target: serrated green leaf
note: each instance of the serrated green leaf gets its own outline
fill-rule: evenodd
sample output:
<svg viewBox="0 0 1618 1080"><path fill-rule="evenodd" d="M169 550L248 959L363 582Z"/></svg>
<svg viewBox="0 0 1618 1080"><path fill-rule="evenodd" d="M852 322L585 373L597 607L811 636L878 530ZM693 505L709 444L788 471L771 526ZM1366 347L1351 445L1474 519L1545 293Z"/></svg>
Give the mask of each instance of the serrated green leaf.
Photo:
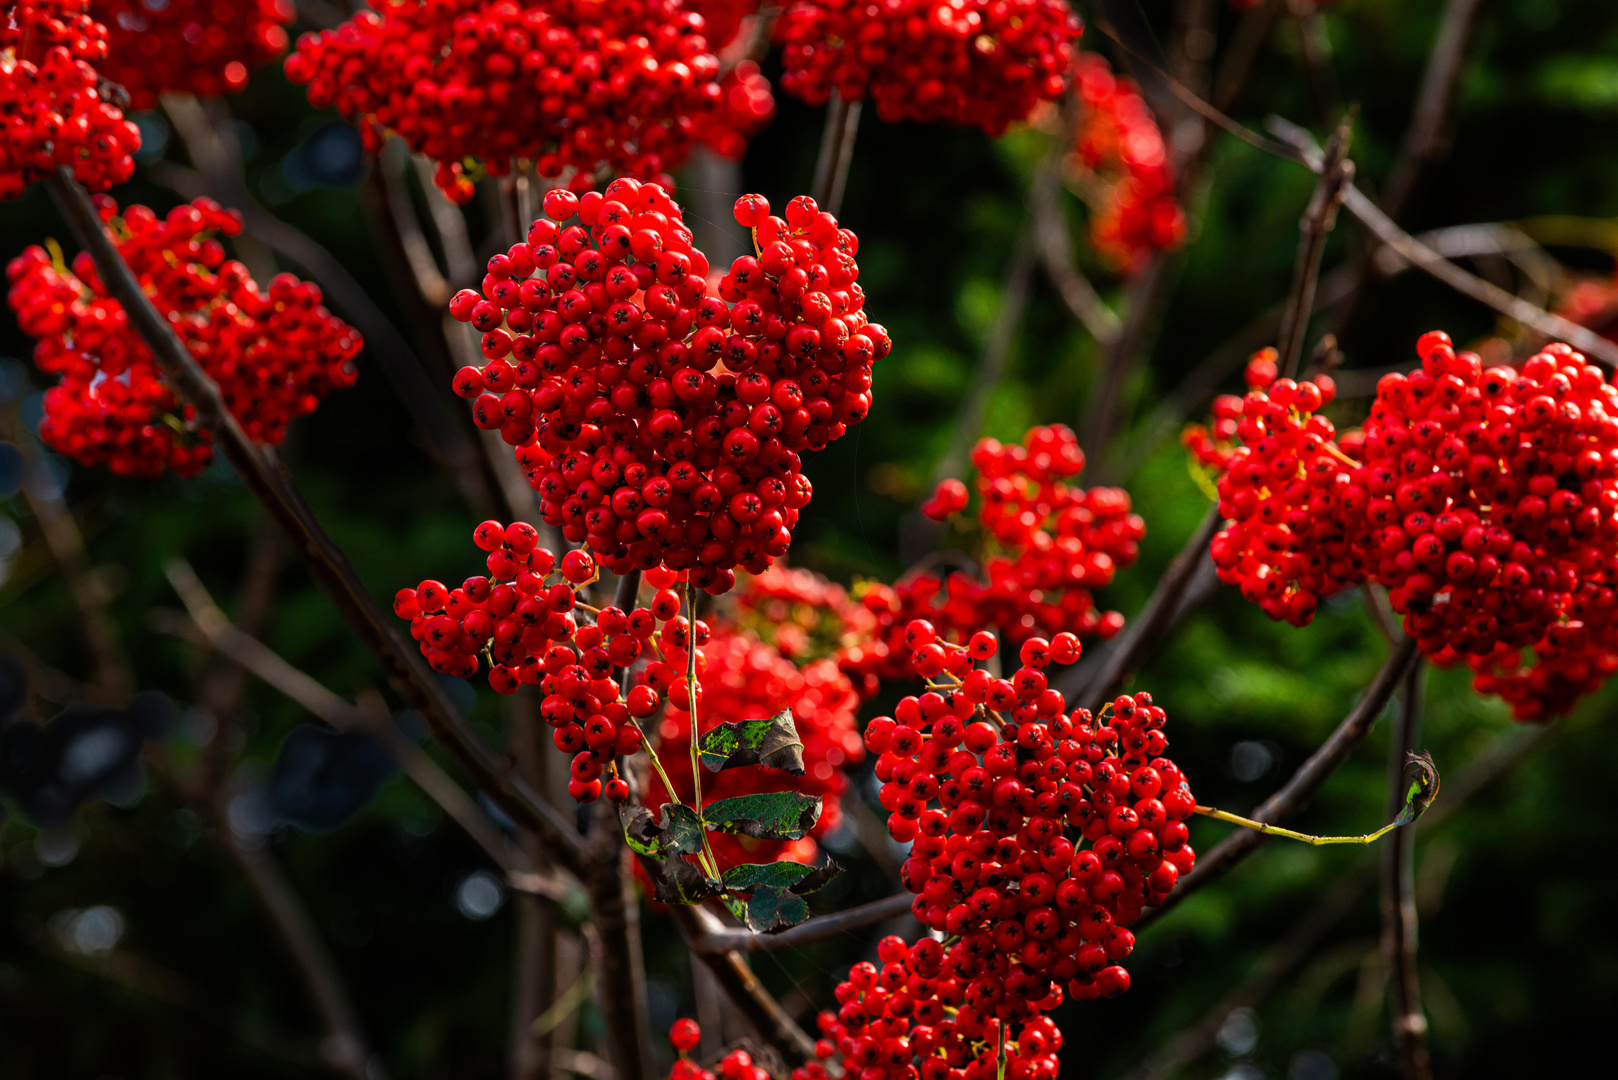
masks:
<svg viewBox="0 0 1618 1080"><path fill-rule="evenodd" d="M798 775L804 774L803 743L796 730L791 710L787 709L770 718L723 723L703 734L698 742L703 765L711 771L756 764Z"/></svg>
<svg viewBox="0 0 1618 1080"><path fill-rule="evenodd" d="M654 897L660 902L683 905L693 905L720 894L722 890L720 882L708 877L696 866L683 858L676 857L669 859L663 863L654 879Z"/></svg>
<svg viewBox="0 0 1618 1080"><path fill-rule="evenodd" d="M694 854L702 849L701 823L694 810L682 804L668 803L661 808L661 822L654 822L650 813L643 806L620 806L620 818L624 828L626 842L636 853L659 859L674 855Z"/></svg>
<svg viewBox="0 0 1618 1080"><path fill-rule="evenodd" d="M723 882L728 889L741 892L767 887L785 888L798 895L805 895L818 890L843 871L834 861L829 861L825 867L818 867L787 861L764 864L741 864L724 871Z"/></svg>
<svg viewBox="0 0 1618 1080"><path fill-rule="evenodd" d="M786 889L775 886L760 886L753 894L746 907L746 923L749 929L757 933L772 933L787 929L805 920L809 914L807 904L801 897Z"/></svg>
<svg viewBox="0 0 1618 1080"><path fill-rule="evenodd" d="M1411 824L1424 813L1436 798L1440 785L1439 773L1430 754L1423 751L1418 753L1407 753L1405 768L1409 781L1404 805L1392 824L1396 826Z"/></svg>
<svg viewBox="0 0 1618 1080"><path fill-rule="evenodd" d="M716 801L705 808L703 818L710 830L772 840L797 840L808 834L820 817L823 801L817 797L789 791L749 795Z"/></svg>

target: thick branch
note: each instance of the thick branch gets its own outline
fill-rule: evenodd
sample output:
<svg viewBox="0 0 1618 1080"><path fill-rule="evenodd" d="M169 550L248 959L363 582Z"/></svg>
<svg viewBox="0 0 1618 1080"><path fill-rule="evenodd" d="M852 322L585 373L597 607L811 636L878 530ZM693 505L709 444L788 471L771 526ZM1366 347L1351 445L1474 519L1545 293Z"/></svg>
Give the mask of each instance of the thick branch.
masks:
<svg viewBox="0 0 1618 1080"><path fill-rule="evenodd" d="M911 911L913 895L901 893L843 911L813 918L780 933L762 934L740 929L722 928L709 930L690 940L690 947L694 952L712 954L731 952L766 952L798 947L828 939Z"/></svg>
<svg viewBox="0 0 1618 1080"><path fill-rule="evenodd" d="M1427 1021L1421 1005L1420 984L1416 965L1418 915L1414 890L1414 826L1396 830L1381 852L1383 947L1388 961L1391 981L1389 1002L1395 1046L1404 1080L1431 1080L1432 1072L1426 1037ZM1386 801L1396 814L1404 803L1406 757L1418 746L1424 690L1423 666L1418 660L1405 676L1401 705L1390 742Z"/></svg>
<svg viewBox="0 0 1618 1080"><path fill-rule="evenodd" d="M212 433L249 490L263 503L313 577L386 670L396 690L475 779L517 822L544 835L555 856L568 865L577 865L582 847L563 818L508 769L505 761L465 721L415 649L404 644L388 616L361 583L346 558L320 527L289 477L269 452L253 444L225 405L216 387L152 304L107 233L88 197L64 168L50 180L51 192L112 297L118 300L174 392L195 409L200 426Z"/></svg>
<svg viewBox="0 0 1618 1080"><path fill-rule="evenodd" d="M618 1075L626 1080L651 1080L650 1031L638 906L629 866L628 850L622 841L616 807L605 799L598 807L592 854L583 872L601 945L597 952L602 1003Z"/></svg>
<svg viewBox="0 0 1618 1080"><path fill-rule="evenodd" d="M1365 693L1328 739L1299 767L1285 785L1269 797L1250 816L1258 821L1277 825L1301 812L1332 774L1362 742L1418 656L1415 639L1409 637L1391 652ZM1175 890L1138 925L1142 928L1161 917L1198 889L1222 876L1265 841L1263 834L1245 829L1235 832L1199 858L1196 867L1180 881Z"/></svg>

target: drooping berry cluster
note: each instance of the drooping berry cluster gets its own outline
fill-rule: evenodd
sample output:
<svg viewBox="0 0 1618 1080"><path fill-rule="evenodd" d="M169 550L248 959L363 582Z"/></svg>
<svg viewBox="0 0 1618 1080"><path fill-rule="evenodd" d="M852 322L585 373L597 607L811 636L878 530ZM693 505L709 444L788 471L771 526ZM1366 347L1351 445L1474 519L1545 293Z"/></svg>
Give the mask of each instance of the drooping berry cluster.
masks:
<svg viewBox="0 0 1618 1080"><path fill-rule="evenodd" d="M1134 563L1145 527L1124 490L1105 486L1086 490L1071 483L1086 463L1073 431L1061 425L1032 427L1020 444L1003 445L993 438L979 441L971 456L980 503L975 521L990 552L983 560L983 581L960 569L943 576L927 572L912 575L893 586L875 585L861 589L860 601L878 617L876 638L845 650L844 665L864 689L874 690L875 679L902 677L909 652L902 641L908 624L915 618L929 619L945 639L962 642L980 627L994 627L1014 645L1037 635L1069 634L1109 638L1123 627L1121 614L1097 610L1091 590L1109 585L1116 571ZM922 510L937 521L965 512L971 498L965 483L945 479Z"/></svg>
<svg viewBox="0 0 1618 1080"><path fill-rule="evenodd" d="M169 91L215 96L243 90L251 70L277 57L287 48L288 37L284 28L297 13L290 0L168 0L159 4L146 0L91 0L92 15L108 28L109 56L99 67L106 78L126 88L134 109L153 109L159 93Z"/></svg>
<svg viewBox="0 0 1618 1080"><path fill-rule="evenodd" d="M88 0L28 0L6 4L0 23L0 120L4 126L0 141L0 201L16 200L30 184L65 166L72 169L78 182L98 193L129 179L134 167L132 153L140 147L139 129L105 98L97 68L107 62L107 28L90 17Z"/></svg>
<svg viewBox="0 0 1618 1080"><path fill-rule="evenodd" d="M703 774L703 802L760 792L797 791L823 799L821 815L809 835L798 841L769 841L718 833L710 841L721 870L735 864L780 861L812 862L817 851L815 839L835 830L842 821L840 800L847 787L846 767L864 759L864 749L854 717L860 698L832 659L815 660L800 668L752 635L720 624L699 655L699 727L704 733L723 723L768 718L790 709L803 749L804 774L799 776L757 764ZM690 757L691 713L671 701L658 726L660 758L678 799L690 805L693 794ZM670 798L658 776L649 779L645 805L654 812Z"/></svg>
<svg viewBox="0 0 1618 1080"><path fill-rule="evenodd" d="M1102 55L1088 52L1079 55L1075 74L1081 111L1079 132L1070 162L1095 200L1089 233L1092 245L1104 259L1124 272L1138 270L1152 252L1171 250L1184 243L1187 229L1185 215L1178 199L1163 138L1152 113L1130 80L1117 78Z"/></svg>
<svg viewBox="0 0 1618 1080"><path fill-rule="evenodd" d="M259 443L279 444L291 419L312 412L329 391L353 385L361 336L322 306L319 287L281 273L262 291L239 261L227 260L217 235L233 236L241 229L238 216L206 198L175 208L163 219L144 206L130 206L121 217L110 197L96 197L98 212L145 292L217 387L248 436ZM46 392L40 436L51 447L85 465L107 467L116 474L151 478L170 468L181 476L193 475L212 459L211 434L196 426L191 408L180 404L117 300L111 298L86 253L78 254L70 271L39 247L30 247L7 265L8 300L24 332L37 339L36 366L61 380Z"/></svg>
<svg viewBox="0 0 1618 1080"><path fill-rule="evenodd" d="M1551 345L1517 369L1484 368L1475 354L1455 352L1446 334L1431 332L1418 341L1419 371L1383 376L1365 428L1332 444L1332 425L1312 413L1321 395L1311 384L1277 380L1266 393L1249 393L1237 431L1245 445L1220 483L1221 511L1235 523L1215 538L1212 553L1223 579L1236 581L1273 616L1307 623L1317 599L1365 577L1380 583L1424 654L1443 664L1465 660L1478 672L1477 689L1502 695L1522 720L1556 716L1618 667L1618 633L1612 616L1618 593L1618 391L1567 345ZM1534 663L1524 662L1523 648L1533 649Z"/></svg>
<svg viewBox="0 0 1618 1080"><path fill-rule="evenodd" d="M490 686L501 694L513 694L522 684L539 688L542 715L559 750L573 754L569 794L585 803L606 795L619 803L629 796L628 784L617 773L616 758L638 752L645 740L640 724L668 700L689 709L686 681L688 631L673 573L659 569L646 575L657 591L650 608L595 608L579 600L578 593L599 578L595 560L584 550L571 550L561 557L539 544L538 532L529 524L486 521L474 529L473 542L486 553L487 576L472 576L454 590L431 578L395 594L394 612L410 622L410 631L434 671L461 678L472 677L486 661ZM623 671L644 658L631 689L623 690ZM695 634L698 647L707 643L710 629L698 620ZM703 670L700 647L696 669Z"/></svg>
<svg viewBox="0 0 1618 1080"><path fill-rule="evenodd" d="M491 259L481 295L466 289L451 300L450 314L482 331L483 368L466 367L454 377L456 393L475 400L473 415L480 427L499 430L541 498L544 517L616 573L662 566L692 573L695 584L716 595L732 587L735 566L759 574L784 551L812 489L801 471L800 452L822 448L865 417L870 407L871 365L890 350L887 333L866 318L854 260L857 239L805 196L792 200L782 220L756 195L737 201L737 221L752 230L758 255L738 258L710 295L704 280L710 268L664 188L621 177L599 194L552 190L526 241Z"/></svg>
<svg viewBox="0 0 1618 1080"><path fill-rule="evenodd" d="M782 88L812 105L825 103L834 89L846 101L872 99L883 122L945 122L979 127L995 137L1026 118L1039 102L1058 100L1083 25L1064 0L894 0L879 5L857 0L797 0L786 8L775 25L775 39L784 46Z"/></svg>
<svg viewBox="0 0 1618 1080"><path fill-rule="evenodd" d="M705 37L702 17L676 0L623 0L610 4L587 0L447 0L392 0L376 12L364 10L335 30L303 35L285 67L289 80L309 87L309 100L318 107L333 106L360 126L370 148L379 146L385 131L397 132L413 149L439 161L435 182L451 198L462 203L472 196L471 178L463 170L463 159L476 158L491 175L506 175L514 159L532 159L542 177L558 177L571 168L576 186L588 188L601 168L652 181L678 167L705 133L720 99L720 66Z"/></svg>
<svg viewBox="0 0 1618 1080"><path fill-rule="evenodd" d="M738 624L773 646L785 657L799 664L827 657L836 657L842 650L867 639L877 630L877 619L870 609L854 600L842 586L805 569L787 567L777 562L761 574L744 576L731 596L736 606L733 617Z"/></svg>
<svg viewBox="0 0 1618 1080"><path fill-rule="evenodd" d="M992 1080L999 1075L1000 1053L1004 1050L1006 1077L1021 1080L1055 1080L1063 1037L1054 1022L1040 1012L1053 1008L1064 998L1058 982L1040 972L1012 971L999 979L1002 1000L986 1003L994 975L965 976L961 973L978 965L991 969L1016 966L977 953L985 944L979 940L964 949L965 941L948 949L929 937L910 945L894 934L878 943L878 964L860 961L834 991L839 1009L819 1013L817 1055L823 1060L839 1057L845 1076L911 1077L915 1080ZM830 1072L819 1060L794 1069L793 1080L827 1080Z"/></svg>

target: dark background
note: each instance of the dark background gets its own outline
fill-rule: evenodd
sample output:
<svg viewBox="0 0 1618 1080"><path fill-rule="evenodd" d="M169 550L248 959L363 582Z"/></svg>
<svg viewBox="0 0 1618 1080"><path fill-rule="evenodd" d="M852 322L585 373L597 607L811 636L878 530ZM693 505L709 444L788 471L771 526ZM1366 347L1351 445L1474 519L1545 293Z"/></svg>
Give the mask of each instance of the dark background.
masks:
<svg viewBox="0 0 1618 1080"><path fill-rule="evenodd" d="M50 459L84 533L141 688L165 690L183 713L173 737L149 746L144 791L43 835L14 812L0 822L0 1072L9 1077L287 1077L305 1074L319 1027L295 970L217 833L174 784L206 757L216 721L193 710L204 657L152 618L179 606L162 568L182 554L228 607L267 521L222 461L194 480L126 481ZM1420 839L1421 970L1439 1075L1520 1076L1554 1062L1609 1057L1606 1022L1618 985L1617 878L1607 858L1618 809L1610 692L1587 701ZM920 497L982 349L1030 172L1047 136L1023 130L994 143L973 131L881 123L864 117L842 218L858 235L868 312L891 330L895 351L876 369L872 418L806 465L815 488L791 560L843 581L898 572L898 523ZM1183 1075L1306 1079L1392 1075L1372 851L1272 845L1141 937L1128 996L1062 1010L1064 1077L1117 1077L1218 1008L1225 994L1267 962L1268 948L1335 897L1347 910ZM505 1073L515 902L470 919L465 882L487 862L411 785L398 781L343 830L319 835L277 825L263 839L310 907L392 1076L470 1079ZM1618 213L1618 10L1602 0L1498 0L1482 5L1456 107L1450 153L1429 172L1406 222L1411 230L1562 215L1578 218L1551 249L1566 275L1612 276L1611 223ZM1201 801L1244 812L1273 790L1333 727L1387 651L1355 592L1330 602L1307 630L1278 626L1226 589L1184 624L1135 681L1169 710L1172 747ZM367 355L359 383L297 426L285 452L319 517L379 597L430 575L454 580L478 566L468 534L480 517L428 452L394 390ZM1217 135L1146 362L1127 388L1127 421L1137 426L1196 363L1287 293L1308 173ZM272 64L230 101L251 190L273 212L326 244L390 314L404 313L368 171L347 128L309 107ZM1341 0L1323 13L1342 101L1359 105L1352 156L1373 195L1395 156L1442 6L1438 0ZM1040 422L1080 423L1096 369L1097 347L1037 277L1029 315L988 409L986 432L1008 440ZM91 669L76 609L21 495L0 502L0 650L23 646L44 667L82 681ZM1509 331L1486 310L1413 273L1378 284L1345 337L1347 370L1412 362L1416 334L1442 327L1464 344ZM261 634L281 654L347 696L382 683L380 671L288 556ZM1172 436L1121 476L1150 528L1141 559L1103 598L1131 616L1207 507ZM1425 739L1449 782L1520 736L1501 703L1473 695L1464 672L1436 672L1429 681ZM743 164L744 186L780 204L809 186L824 113L786 98ZM1296 24L1283 20L1270 35L1233 113L1252 126L1273 112L1325 133L1302 62ZM1364 832L1383 813L1384 722L1300 821L1312 832ZM756 957L761 976L807 1019L876 936L871 930L809 950ZM247 683L233 780L245 814L285 734L310 718L263 685ZM647 915L654 1025L692 1012L692 977L671 925ZM147 116L143 170L116 196L167 210L179 197L157 181L188 158L160 116ZM42 381L9 314L0 320L3 390L25 425L37 424ZM0 211L0 249L8 254L67 231L40 187ZM848 905L892 891L877 864L845 835L831 845L853 870L816 908ZM460 690L491 739L508 737L502 703L483 687ZM1327 268L1349 260L1360 238L1347 216L1328 247ZM1123 286L1089 255L1076 225L1081 264L1109 299ZM496 204L484 198L468 212L475 242L489 234ZM73 688L59 680L35 687L48 714ZM599 1015L586 1004L578 1045L597 1046ZM1225 828L1200 820L1192 842L1205 851ZM1143 4L1167 36L1168 4ZM1119 55L1093 27L1083 46ZM400 318L430 365L434 347ZM1343 401L1337 415L1351 423L1364 401ZM1238 17L1220 9L1222 49Z"/></svg>

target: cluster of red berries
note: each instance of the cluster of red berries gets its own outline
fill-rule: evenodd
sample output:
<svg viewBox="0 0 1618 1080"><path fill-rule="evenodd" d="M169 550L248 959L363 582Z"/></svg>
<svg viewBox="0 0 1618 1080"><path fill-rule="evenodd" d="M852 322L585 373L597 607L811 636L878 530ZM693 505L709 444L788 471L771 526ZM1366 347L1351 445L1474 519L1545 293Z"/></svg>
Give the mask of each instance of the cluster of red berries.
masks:
<svg viewBox="0 0 1618 1080"><path fill-rule="evenodd" d="M108 28L110 56L99 67L106 78L125 87L134 109L155 108L159 92L174 91L212 97L244 89L250 70L277 57L288 47L286 27L297 13L290 0L168 0L163 4L146 0L91 0L92 15Z"/></svg>
<svg viewBox="0 0 1618 1080"><path fill-rule="evenodd" d="M737 1048L728 1051L714 1070L702 1068L687 1057L701 1041L701 1029L693 1019L680 1018L670 1028L669 1039L680 1055L671 1069L669 1080L771 1080L769 1072L755 1063L748 1050Z"/></svg>
<svg viewBox="0 0 1618 1080"><path fill-rule="evenodd" d="M1064 0L891 0L879 5L860 0L796 0L784 9L775 26L775 39L784 46L782 88L810 104L823 104L834 90L846 101L872 99L883 122L946 122L979 127L997 137L1012 124L1025 120L1040 102L1060 99L1082 24Z"/></svg>
<svg viewBox="0 0 1618 1080"><path fill-rule="evenodd" d="M1465 660L1478 672L1477 689L1503 696L1521 719L1543 719L1566 711L1577 697L1618 668L1618 592L1618 390L1567 345L1551 345L1517 369L1483 367L1476 354L1455 352L1447 335L1432 331L1418 340L1419 371L1383 376L1365 428L1333 442L1333 425L1313 413L1325 402L1316 384L1279 380L1245 398L1237 433L1244 443L1220 483L1220 512L1235 523L1215 538L1211 552L1224 580L1237 582L1273 616L1307 623L1319 599L1366 578L1381 584L1423 653L1441 664ZM1535 663L1523 662L1523 648L1533 648Z"/></svg>
<svg viewBox="0 0 1618 1080"><path fill-rule="evenodd" d="M379 147L386 131L396 132L414 149L440 162L435 182L453 201L466 202L473 190L462 159L476 158L491 175L506 175L514 159L531 159L542 177L557 177L572 168L575 187L589 188L599 168L651 181L678 167L701 138L721 98L720 65L705 39L703 18L674 0L623 0L610 4L587 0L449 0L445 2L398 0L379 13L364 9L337 29L303 36L285 66L289 80L308 87L309 100L318 107L333 106L360 125L370 150Z"/></svg>
<svg viewBox="0 0 1618 1080"><path fill-rule="evenodd" d="M1580 279L1564 294L1557 308L1557 313L1583 326L1589 327L1610 340L1618 340L1618 277Z"/></svg>
<svg viewBox="0 0 1618 1080"><path fill-rule="evenodd" d="M715 53L725 52L735 41L744 21L757 14L761 5L760 0L686 0L685 6L704 17L704 32L710 46Z"/></svg>
<svg viewBox="0 0 1618 1080"><path fill-rule="evenodd" d="M844 665L864 688L873 691L878 679L903 677L909 653L903 639L910 621L928 619L945 639L963 641L981 627L993 627L1014 645L1038 635L1063 634L1109 638L1124 626L1120 613L1098 611L1091 590L1109 585L1117 570L1134 564L1145 527L1124 490L1110 487L1083 489L1071 483L1086 463L1073 431L1062 425L1032 427L1020 444L1004 445L993 439L982 439L971 453L980 503L976 522L994 552L983 560L983 582L963 571L914 574L893 586L875 585L861 590L860 601L877 616L878 628L872 640L853 645L844 652ZM964 482L947 479L922 506L925 514L939 521L965 512L971 496Z"/></svg>
<svg viewBox="0 0 1618 1080"><path fill-rule="evenodd" d="M1101 55L1087 52L1079 55L1075 75L1081 110L1080 127L1070 165L1101 184L1090 227L1091 244L1106 261L1125 272L1138 270L1152 252L1171 250L1184 243L1188 226L1170 174L1167 150L1156 120L1130 80L1118 78Z"/></svg>
<svg viewBox="0 0 1618 1080"><path fill-rule="evenodd" d="M877 620L871 609L853 599L842 586L802 568L789 568L778 562L758 575L744 576L731 596L734 602L734 620L797 664L837 655L844 649L870 638L877 628Z"/></svg>
<svg viewBox="0 0 1618 1080"><path fill-rule="evenodd" d="M88 0L26 0L5 5L0 31L0 201L18 199L29 185L52 174L59 167L70 167L79 182L97 193L128 180L134 169L132 153L140 147L139 129L106 99L97 69L108 60L107 28L90 17Z"/></svg>
<svg viewBox="0 0 1618 1080"><path fill-rule="evenodd" d="M910 946L894 934L878 943L878 964L857 962L835 992L838 1010L819 1013L817 1054L823 1060L840 1057L844 1076L922 1080L996 1080L1003 1051L1006 1080L1055 1080L1063 1038L1055 1023L1042 1013L1063 1000L1062 988L1047 974L1022 967L973 934L949 948L927 937ZM794 1069L793 1080L828 1080L829 1071L819 1060ZM994 983L999 983L1001 998L989 1002ZM981 968L983 973L967 976L965 972Z"/></svg>
<svg viewBox="0 0 1618 1080"><path fill-rule="evenodd" d="M228 408L255 442L279 444L290 420L313 411L327 392L353 385L361 336L322 306L319 287L281 273L262 291L239 261L228 260L217 236L239 233L239 216L207 198L177 207L161 218L145 206L130 206L121 217L111 197L95 197L100 216L147 295L219 389ZM105 466L118 475L152 478L169 468L181 476L193 475L211 460L211 433L196 427L190 406L181 406L119 302L109 295L87 253L79 253L70 270L35 245L8 263L9 301L23 331L38 340L34 356L38 368L61 379L45 393L40 435L49 446L87 466Z"/></svg>
<svg viewBox="0 0 1618 1080"><path fill-rule="evenodd" d="M721 97L712 120L705 130L704 141L708 148L720 156L734 160L740 159L745 153L748 143L774 119L776 108L771 85L753 60L742 60L725 72L720 81Z"/></svg>
<svg viewBox="0 0 1618 1080"><path fill-rule="evenodd" d="M586 543L615 574L661 566L691 572L694 583L715 596L732 588L736 566L757 574L784 552L812 489L801 471L801 451L819 450L869 413L872 364L890 351L887 333L866 318L854 257L858 240L805 196L791 200L783 221L760 196L745 196L736 203L736 221L751 230L758 256L740 256L709 293L707 259L694 245L679 208L662 187L620 177L599 194L551 190L525 241L490 259L481 294L465 289L451 300L450 314L482 331L483 368L465 367L454 377L455 392L474 401L474 422L500 432L541 498L542 513L573 543Z"/></svg>
<svg viewBox="0 0 1618 1080"><path fill-rule="evenodd" d="M616 758L636 753L645 742L641 723L668 701L689 709L686 680L689 622L680 613L679 576L665 570L652 570L645 579L656 591L650 607L596 609L580 600L577 593L599 579L595 561L586 550L571 550L561 557L539 545L538 531L526 523L483 522L474 530L473 541L486 555L487 576L472 576L454 590L431 578L397 593L393 604L434 671L461 678L473 677L486 660L490 686L500 694L512 694L522 685L537 687L542 696L541 713L559 750L574 754L568 791L577 801L590 802L604 794L619 803L629 796L628 784L617 773ZM695 627L697 671L704 667L700 647L708 642L710 629L699 620ZM623 689L622 672L644 658L632 688Z"/></svg>
<svg viewBox="0 0 1618 1080"><path fill-rule="evenodd" d="M1238 437L1238 426L1243 416L1244 398L1222 393L1213 399L1210 424L1190 423L1182 431L1181 442L1191 453L1199 466L1216 476L1227 471L1234 460L1241 441ZM1264 347L1250 356L1244 371L1244 379L1249 391L1263 392L1277 379L1279 354L1274 347ZM1335 395L1335 383L1330 377L1322 374L1311 379L1322 394L1323 402L1329 402Z"/></svg>
<svg viewBox="0 0 1618 1080"><path fill-rule="evenodd" d="M721 869L735 864L780 861L812 862L817 852L815 839L836 830L842 821L840 803L847 786L846 767L862 760L865 754L855 718L860 699L832 659L815 660L800 668L754 636L720 624L701 652L699 726L704 733L724 722L764 719L790 709L802 748L805 771L801 776L755 764L703 774L703 802L761 792L796 791L822 798L822 813L810 834L799 841L771 841L715 833L710 842ZM678 800L690 805L694 796L689 749L691 734L690 712L671 701L658 725L659 755ZM644 805L655 813L670 798L659 777L650 777Z"/></svg>

